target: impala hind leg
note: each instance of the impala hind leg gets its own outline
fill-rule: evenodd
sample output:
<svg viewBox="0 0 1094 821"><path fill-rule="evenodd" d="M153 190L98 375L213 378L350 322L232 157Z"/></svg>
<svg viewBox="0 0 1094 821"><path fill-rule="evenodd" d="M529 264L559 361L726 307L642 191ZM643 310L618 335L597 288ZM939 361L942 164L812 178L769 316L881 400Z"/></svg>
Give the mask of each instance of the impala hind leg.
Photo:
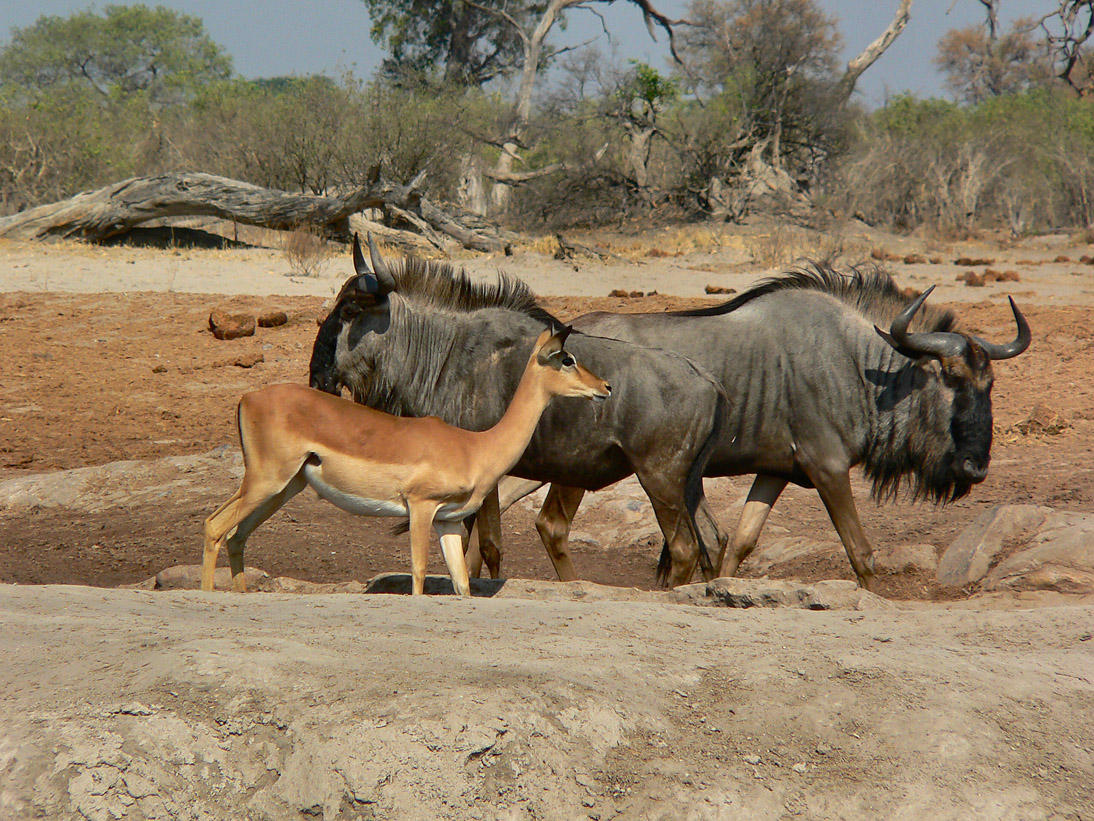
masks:
<svg viewBox="0 0 1094 821"><path fill-rule="evenodd" d="M810 476L826 508L843 544L861 587L872 592L876 592L876 580L872 550L858 517L848 472L823 472Z"/></svg>
<svg viewBox="0 0 1094 821"><path fill-rule="evenodd" d="M731 546L727 552L724 546L720 552L717 566L721 576L735 576L741 563L755 548L770 511L787 484L787 480L764 474L758 474L749 492L741 513Z"/></svg>
<svg viewBox="0 0 1094 821"><path fill-rule="evenodd" d="M233 589L238 592L246 592L244 569L244 549L246 541L251 533L290 499L301 491L308 484L299 471L286 483L275 484L250 480L246 475L239 491L205 521L205 542L202 575L202 590L213 591L216 561L220 547L226 543L232 577Z"/></svg>
<svg viewBox="0 0 1094 821"><path fill-rule="evenodd" d="M585 493L583 489L552 484L535 522L536 528L551 560L560 581L571 581L578 578L569 553L569 535L572 522Z"/></svg>
<svg viewBox="0 0 1094 821"><path fill-rule="evenodd" d="M471 596L468 572L465 562L462 539L462 525L458 522L433 521L434 527L440 539L443 555L455 590L458 595L465 596Z"/></svg>

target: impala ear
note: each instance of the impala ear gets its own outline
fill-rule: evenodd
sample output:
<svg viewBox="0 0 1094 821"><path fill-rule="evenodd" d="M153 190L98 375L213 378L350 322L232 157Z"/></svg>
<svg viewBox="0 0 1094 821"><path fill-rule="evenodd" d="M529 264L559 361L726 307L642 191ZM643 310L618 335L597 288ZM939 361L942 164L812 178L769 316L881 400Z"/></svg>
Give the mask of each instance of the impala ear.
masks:
<svg viewBox="0 0 1094 821"><path fill-rule="evenodd" d="M538 361L542 364L547 364L550 359L563 351L564 344L572 329L569 325L559 328L552 327L552 329L543 332L537 342L539 344Z"/></svg>

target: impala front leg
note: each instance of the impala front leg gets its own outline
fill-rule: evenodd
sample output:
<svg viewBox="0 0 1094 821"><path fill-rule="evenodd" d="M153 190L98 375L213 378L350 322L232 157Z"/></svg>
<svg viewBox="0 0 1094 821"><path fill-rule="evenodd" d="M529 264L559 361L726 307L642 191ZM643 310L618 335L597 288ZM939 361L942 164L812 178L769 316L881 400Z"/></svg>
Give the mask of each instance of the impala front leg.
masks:
<svg viewBox="0 0 1094 821"><path fill-rule="evenodd" d="M422 595L424 591L424 581L427 569L430 538L430 529L439 506L432 502L408 502L411 546L412 595Z"/></svg>
<svg viewBox="0 0 1094 821"><path fill-rule="evenodd" d="M439 536L445 561L456 593L462 596L471 596L468 573L465 561L462 540L462 525L458 522L439 521L434 521L434 527Z"/></svg>

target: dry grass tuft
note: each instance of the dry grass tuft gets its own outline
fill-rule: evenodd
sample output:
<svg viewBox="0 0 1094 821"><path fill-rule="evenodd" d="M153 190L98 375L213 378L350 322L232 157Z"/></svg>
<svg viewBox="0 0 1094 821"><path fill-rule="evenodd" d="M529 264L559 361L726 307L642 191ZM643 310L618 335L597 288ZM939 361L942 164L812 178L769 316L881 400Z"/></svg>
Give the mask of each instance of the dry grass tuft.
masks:
<svg viewBox="0 0 1094 821"><path fill-rule="evenodd" d="M282 241L282 250L293 274L308 277L318 277L324 272L334 255L334 248L321 233L311 226L300 226L286 234Z"/></svg>

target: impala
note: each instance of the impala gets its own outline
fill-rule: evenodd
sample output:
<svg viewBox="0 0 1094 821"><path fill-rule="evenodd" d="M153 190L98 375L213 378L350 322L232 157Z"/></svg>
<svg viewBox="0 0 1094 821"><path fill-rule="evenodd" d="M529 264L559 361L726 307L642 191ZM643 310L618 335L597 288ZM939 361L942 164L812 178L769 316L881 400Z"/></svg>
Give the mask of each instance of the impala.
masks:
<svg viewBox="0 0 1094 821"><path fill-rule="evenodd" d="M245 593L244 546L249 534L308 484L322 497L343 509L360 515L409 517L413 594L423 594L431 524L437 532L453 585L459 595L471 595L461 540L461 521L478 510L486 495L521 458L548 403L555 395L607 400L612 388L581 365L563 347L570 328L540 333L509 406L497 424L485 431L468 431L447 424L435 417L409 418L390 415L302 385L277 385L244 395L238 406L238 427L246 469L241 488L206 520L202 590L212 590L217 554L226 542L234 589Z"/></svg>

